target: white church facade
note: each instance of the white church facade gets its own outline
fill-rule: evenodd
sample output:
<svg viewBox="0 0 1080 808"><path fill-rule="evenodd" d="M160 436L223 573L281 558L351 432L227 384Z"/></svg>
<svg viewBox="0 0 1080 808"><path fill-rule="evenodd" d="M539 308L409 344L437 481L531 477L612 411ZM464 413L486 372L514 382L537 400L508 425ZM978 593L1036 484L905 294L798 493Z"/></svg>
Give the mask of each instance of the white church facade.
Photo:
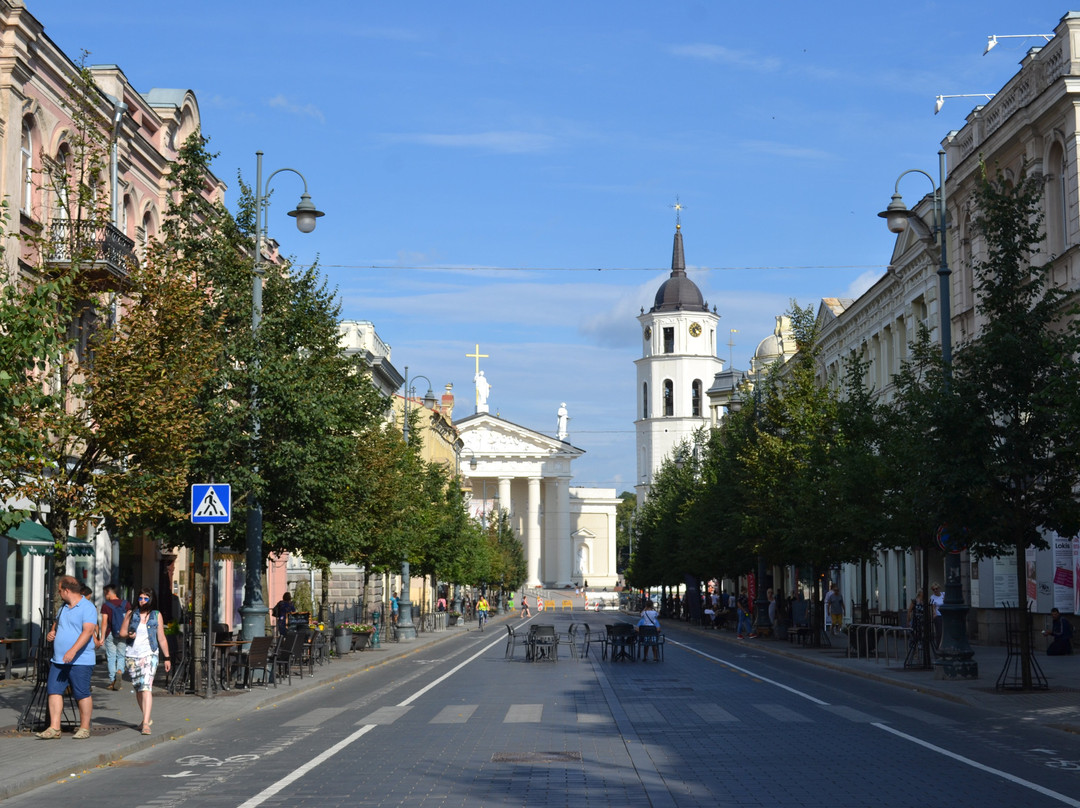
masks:
<svg viewBox="0 0 1080 808"><path fill-rule="evenodd" d="M723 371L723 362L717 355L717 327L720 319L715 310L710 311L698 287L686 274L681 224L676 224L670 277L658 288L652 307L638 316L642 337L642 357L636 360L637 416L636 420L637 474L636 490L639 504L646 499L653 480L662 463L680 443L691 440L696 431L713 426L707 394L717 375Z"/></svg>
<svg viewBox="0 0 1080 808"><path fill-rule="evenodd" d="M617 584L615 510L619 502L615 489L572 487L572 462L585 452L567 441L565 403L559 408L558 427L555 437L515 424L487 411L487 390L478 389L477 412L455 422L463 447L461 451L461 473L471 491L470 512L478 520L495 510L505 511L524 548L527 572L526 585L559 588L588 585L592 589L612 588Z"/></svg>

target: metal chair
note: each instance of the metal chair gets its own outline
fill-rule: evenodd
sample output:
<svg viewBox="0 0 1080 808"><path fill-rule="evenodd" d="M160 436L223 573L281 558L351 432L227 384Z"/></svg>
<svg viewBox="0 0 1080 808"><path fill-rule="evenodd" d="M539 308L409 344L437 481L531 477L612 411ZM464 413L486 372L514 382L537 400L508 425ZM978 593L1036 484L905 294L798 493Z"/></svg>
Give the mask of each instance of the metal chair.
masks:
<svg viewBox="0 0 1080 808"><path fill-rule="evenodd" d="M557 663L558 659L558 653L559 637L553 625L539 625L532 628L529 637L530 660L535 661L541 657Z"/></svg>
<svg viewBox="0 0 1080 808"><path fill-rule="evenodd" d="M516 646L528 647L528 635L517 633L512 626L508 625L506 627L508 633L506 646L504 654L504 658L512 658Z"/></svg>
<svg viewBox="0 0 1080 808"><path fill-rule="evenodd" d="M663 661L664 638L657 627L653 626L643 626L639 628L639 633L637 639L637 645L642 661L646 660L649 648L654 649L654 657L659 661Z"/></svg>
<svg viewBox="0 0 1080 808"><path fill-rule="evenodd" d="M249 687L254 683L253 674L258 671L262 671L261 684L266 687L272 680L276 688L276 680L272 675L272 667L273 649L275 638L269 636L252 638L248 651L240 656L244 672L244 680L245 686Z"/></svg>

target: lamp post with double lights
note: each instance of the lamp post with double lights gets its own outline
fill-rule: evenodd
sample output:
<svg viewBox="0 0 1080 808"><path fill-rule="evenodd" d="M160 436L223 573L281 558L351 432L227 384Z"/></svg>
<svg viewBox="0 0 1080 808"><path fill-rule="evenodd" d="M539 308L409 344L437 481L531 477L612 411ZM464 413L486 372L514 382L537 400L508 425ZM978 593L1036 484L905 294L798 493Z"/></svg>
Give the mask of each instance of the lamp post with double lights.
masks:
<svg viewBox="0 0 1080 808"><path fill-rule="evenodd" d="M911 169L904 172L897 178L892 199L887 209L877 215L886 219L889 231L901 234L912 220L933 234L940 258L938 271L939 283L940 333L945 393L949 393L951 380L951 336L950 271L947 250L947 211L945 193L946 155L945 150L939 150L939 174L936 187L934 177L920 169ZM965 548L958 539L952 543L945 543L945 590L944 603L939 607L942 617L942 636L939 657L943 676L947 679L978 679L978 665L968 639L966 621L969 609L964 600L961 572L960 554ZM933 220L931 228L906 207L899 192L900 181L911 172L921 174L929 180L933 189ZM942 526L941 534L949 534L948 526ZM957 537L962 536L962 531L954 531Z"/></svg>
<svg viewBox="0 0 1080 808"><path fill-rule="evenodd" d="M279 173L290 172L300 177L304 187L299 204L287 214L295 218L297 227L303 234L315 230L317 219L325 214L316 209L309 196L306 180L300 172L291 168L282 168L270 173L264 186L262 179L262 151L256 151L257 164L254 201L255 225L252 301L252 335L257 337L262 315L263 262L262 249L267 236L267 226L270 181ZM248 640L265 635L265 622L268 611L262 596L262 573L264 565L262 544L263 532L262 507L255 494L248 495L246 530L246 566L244 604L241 609L242 619L242 639ZM258 407L258 384L252 388L252 429L253 443L257 448L261 429ZM253 461L253 471L258 472L257 456Z"/></svg>
<svg viewBox="0 0 1080 808"><path fill-rule="evenodd" d="M407 556L402 560L401 585L401 593L399 597L399 612L397 626L397 637L399 641L409 641L417 638L417 630L412 621L412 604L410 598L410 566ZM403 438L407 446L410 441L409 406L414 389L410 385L408 369L405 365L404 397L403 408ZM412 378L413 383L418 379L424 379L428 384L428 389L423 401L426 408L434 408L436 401L430 381L426 376L419 375Z"/></svg>

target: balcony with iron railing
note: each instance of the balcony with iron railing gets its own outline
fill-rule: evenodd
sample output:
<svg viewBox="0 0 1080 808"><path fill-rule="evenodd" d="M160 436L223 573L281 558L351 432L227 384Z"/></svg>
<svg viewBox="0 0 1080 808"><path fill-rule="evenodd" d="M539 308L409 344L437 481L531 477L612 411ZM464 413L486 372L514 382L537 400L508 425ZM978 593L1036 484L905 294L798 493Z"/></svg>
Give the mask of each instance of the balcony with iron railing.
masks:
<svg viewBox="0 0 1080 808"><path fill-rule="evenodd" d="M69 265L77 259L92 279L109 286L124 282L129 275L129 266L137 260L134 241L126 236L114 225L64 219L53 219L48 232L46 262L51 265Z"/></svg>

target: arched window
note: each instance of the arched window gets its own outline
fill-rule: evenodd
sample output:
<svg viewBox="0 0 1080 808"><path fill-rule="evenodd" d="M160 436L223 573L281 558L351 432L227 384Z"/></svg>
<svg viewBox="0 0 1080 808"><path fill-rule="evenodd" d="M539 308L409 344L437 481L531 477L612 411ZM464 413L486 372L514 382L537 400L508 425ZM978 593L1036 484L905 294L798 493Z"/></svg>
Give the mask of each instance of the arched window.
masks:
<svg viewBox="0 0 1080 808"><path fill-rule="evenodd" d="M55 216L64 222L70 218L69 195L69 186L71 174L71 155L69 147L65 144L58 149L55 165L52 174L52 184L55 195Z"/></svg>
<svg viewBox="0 0 1080 808"><path fill-rule="evenodd" d="M702 381L697 379L692 382L691 400L692 402L692 413L693 417L701 417L702 411Z"/></svg>
<svg viewBox="0 0 1080 808"><path fill-rule="evenodd" d="M21 179L22 183L20 199L20 209L28 215L31 211L33 184L33 172L32 131L29 119L23 121L21 137L20 162Z"/></svg>
<svg viewBox="0 0 1080 808"><path fill-rule="evenodd" d="M649 417L648 383L646 381L643 385L642 414L642 419L648 419Z"/></svg>
<svg viewBox="0 0 1080 808"><path fill-rule="evenodd" d="M672 380L666 379L664 382L664 400L663 404L665 417L670 417L674 415L673 384Z"/></svg>

